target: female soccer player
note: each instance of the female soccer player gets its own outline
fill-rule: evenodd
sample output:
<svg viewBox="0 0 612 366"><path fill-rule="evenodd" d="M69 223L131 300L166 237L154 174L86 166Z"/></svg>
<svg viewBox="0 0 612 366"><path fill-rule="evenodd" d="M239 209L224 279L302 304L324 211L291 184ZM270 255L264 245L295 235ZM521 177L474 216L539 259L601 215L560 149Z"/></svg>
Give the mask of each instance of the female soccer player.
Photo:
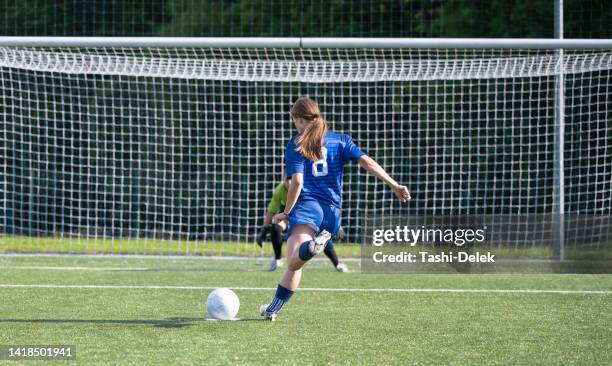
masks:
<svg viewBox="0 0 612 366"><path fill-rule="evenodd" d="M402 202L406 202L411 198L407 187L399 184L389 176L381 166L359 149L348 135L330 131L315 101L307 97L299 97L293 105L291 115L298 134L292 137L286 147L285 160L287 176L291 178L285 210L273 217L273 222L279 222L288 218L290 235L287 248L288 266L270 304L262 306L260 310L264 320L272 321L276 320L277 314L288 301L299 286L303 266L315 255L321 252L331 237L336 233L340 226L341 191L343 166L348 161L358 162L364 169L385 182Z"/></svg>
<svg viewBox="0 0 612 366"><path fill-rule="evenodd" d="M282 266L282 244L284 240L284 236L283 232L287 229L288 224L286 220L276 223L272 223L272 219L275 214L283 210L286 203L287 195L287 188L289 180L285 179L277 185L273 192L272 198L268 205L261 229L256 239L256 243L261 247L269 231L271 234L271 238L274 254L274 258L270 264L269 270L274 271L280 266ZM343 263L339 261L337 254L331 241L329 241L324 250L324 254L328 257L335 269L339 272L348 272L348 267ZM345 236L341 227L335 238L341 239ZM283 171L283 178L285 177Z"/></svg>

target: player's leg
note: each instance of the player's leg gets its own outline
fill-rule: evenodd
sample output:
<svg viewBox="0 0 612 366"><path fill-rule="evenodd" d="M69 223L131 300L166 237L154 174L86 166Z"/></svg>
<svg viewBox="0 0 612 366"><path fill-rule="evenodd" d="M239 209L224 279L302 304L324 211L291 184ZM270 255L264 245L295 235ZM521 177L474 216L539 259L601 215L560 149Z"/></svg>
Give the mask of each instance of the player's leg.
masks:
<svg viewBox="0 0 612 366"><path fill-rule="evenodd" d="M306 261L299 259L299 254L302 244L309 242L314 238L314 230L308 225L299 225L292 229L292 233L287 242L287 249L288 267L283 276L280 284L289 290L294 291L298 288L301 277L301 270Z"/></svg>
<svg viewBox="0 0 612 366"><path fill-rule="evenodd" d="M302 266L296 267L291 265L291 260L277 289L275 295L270 304L266 306L262 306L260 310L263 316L264 320L275 321L276 315L290 299L295 291L298 287L301 279L302 271ZM292 228L292 233L287 242L287 254L288 258L293 258L296 252L299 252L300 244L313 239L314 231L309 225L299 225Z"/></svg>
<svg viewBox="0 0 612 366"><path fill-rule="evenodd" d="M318 235L310 234L295 236L292 241L293 251L292 255L288 255L288 269L297 270L301 268L311 259L317 254L321 253L327 243L331 238L331 234L323 229ZM314 231L309 226L307 231L314 233Z"/></svg>
<svg viewBox="0 0 612 366"><path fill-rule="evenodd" d="M331 206L325 206L323 209L324 215L322 224L322 228L331 232L337 238L344 238L344 232L341 227L341 216L340 211L338 208ZM327 244L324 251L325 254L330 260L338 272L347 272L348 270L347 266L339 261L339 260L333 244L330 240Z"/></svg>
<svg viewBox="0 0 612 366"><path fill-rule="evenodd" d="M287 242L287 250L288 266L278 287L274 298L270 304L261 312L265 320L275 320L276 315L289 300L299 285L304 264L316 254L322 251L326 243L331 237L330 233L324 232L315 237L315 234L323 219L323 210L317 201L309 201L307 202L302 202L294 208L289 218L289 230L291 234Z"/></svg>
<svg viewBox="0 0 612 366"><path fill-rule="evenodd" d="M333 243L330 241L327 245L324 251L325 254L328 258L334 267L338 272L348 272L348 267L343 263L339 261L337 254L334 247Z"/></svg>
<svg viewBox="0 0 612 366"><path fill-rule="evenodd" d="M300 268L315 255L323 251L324 247L331 236L329 232L325 231L319 232L324 216L323 208L319 202L314 200L306 200L300 202L294 209L289 217L289 228L291 244L287 247L291 247L292 253L287 255L288 267L294 271Z"/></svg>
<svg viewBox="0 0 612 366"><path fill-rule="evenodd" d="M281 281L277 288L274 299L269 305L260 307L260 311L265 320L275 321L276 315L289 300L297 289L301 279L303 266L313 255L309 254L309 258L304 258L304 248L313 242L321 239L321 235L314 237L314 229L308 225L298 225L292 229L292 234L288 241L287 250L290 261ZM329 240L330 234L326 231L325 240ZM326 243L321 243L323 248Z"/></svg>
<svg viewBox="0 0 612 366"><path fill-rule="evenodd" d="M271 239L273 247L275 259L281 259L282 252L283 232L282 228L277 224L272 224L271 227Z"/></svg>
<svg viewBox="0 0 612 366"><path fill-rule="evenodd" d="M282 265L281 257L282 253L283 233L283 229L281 225L277 224L271 224L271 239L274 252L274 258L271 263L269 269L271 271L275 271L278 267Z"/></svg>
<svg viewBox="0 0 612 366"><path fill-rule="evenodd" d="M337 254L335 251L332 241L328 242L325 248L324 253L326 255L333 265L335 268L339 263L339 262Z"/></svg>
<svg viewBox="0 0 612 366"><path fill-rule="evenodd" d="M348 267L344 263L339 261L339 259L335 250L334 244L330 241L329 241L326 246L324 252L336 270L343 273L348 271Z"/></svg>

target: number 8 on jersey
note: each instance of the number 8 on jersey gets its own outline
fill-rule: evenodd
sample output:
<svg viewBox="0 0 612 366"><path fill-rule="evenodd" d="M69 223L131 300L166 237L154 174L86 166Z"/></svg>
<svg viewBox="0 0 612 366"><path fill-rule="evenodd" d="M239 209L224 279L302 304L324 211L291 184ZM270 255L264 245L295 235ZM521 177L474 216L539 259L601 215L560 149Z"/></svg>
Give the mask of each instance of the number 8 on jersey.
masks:
<svg viewBox="0 0 612 366"><path fill-rule="evenodd" d="M327 157L328 156L326 147L322 147L322 159L313 162L312 165L312 172L313 176L318 177L325 176L328 174L328 170Z"/></svg>

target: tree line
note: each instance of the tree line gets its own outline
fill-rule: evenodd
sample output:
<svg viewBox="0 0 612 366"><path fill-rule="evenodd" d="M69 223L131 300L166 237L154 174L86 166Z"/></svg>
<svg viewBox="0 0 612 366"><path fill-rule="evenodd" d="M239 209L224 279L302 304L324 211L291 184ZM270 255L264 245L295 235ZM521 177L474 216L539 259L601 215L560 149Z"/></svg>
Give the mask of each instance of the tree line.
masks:
<svg viewBox="0 0 612 366"><path fill-rule="evenodd" d="M529 37L544 38L553 37L554 0L335 0L331 1L281 0L108 0L104 1L82 0L22 0L2 3L4 18L0 23L0 35L52 36L199 36L354 37ZM612 3L608 0L565 0L564 5L564 25L566 38L612 38Z"/></svg>

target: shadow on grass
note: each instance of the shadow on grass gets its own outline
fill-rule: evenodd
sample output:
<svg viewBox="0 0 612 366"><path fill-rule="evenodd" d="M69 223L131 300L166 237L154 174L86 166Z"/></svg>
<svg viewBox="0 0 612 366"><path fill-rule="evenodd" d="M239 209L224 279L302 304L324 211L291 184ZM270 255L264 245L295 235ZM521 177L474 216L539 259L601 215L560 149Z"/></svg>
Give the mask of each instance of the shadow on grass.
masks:
<svg viewBox="0 0 612 366"><path fill-rule="evenodd" d="M170 317L168 318L159 320L153 319L0 319L0 323L15 323L38 324L116 324L139 325L149 325L162 328L180 328L193 325L199 322L205 321L216 322L220 322L213 319L201 317ZM237 319L231 322L261 321L261 318L243 318L241 319Z"/></svg>

